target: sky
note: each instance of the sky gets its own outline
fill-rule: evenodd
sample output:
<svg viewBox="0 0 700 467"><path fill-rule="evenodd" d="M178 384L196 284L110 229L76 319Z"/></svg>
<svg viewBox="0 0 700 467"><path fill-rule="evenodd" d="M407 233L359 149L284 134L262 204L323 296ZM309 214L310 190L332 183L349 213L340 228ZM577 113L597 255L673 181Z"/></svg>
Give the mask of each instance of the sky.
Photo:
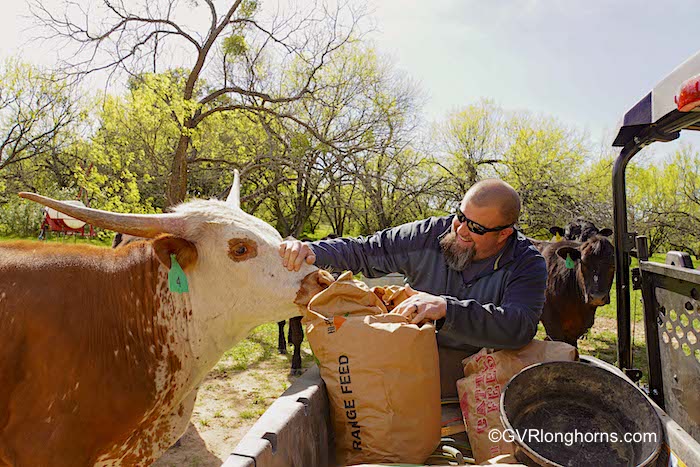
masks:
<svg viewBox="0 0 700 467"><path fill-rule="evenodd" d="M369 0L374 30L370 36L377 49L391 58L397 67L418 82L427 98L423 117L428 121L444 118L450 112L488 97L507 110L527 110L558 119L563 124L587 131L592 141L610 141L622 115L677 66L700 49L700 33L697 24L700 13L700 0L503 0ZM25 60L49 65L54 57L44 49L25 45L32 32L24 31L29 23L21 16L28 14L23 0L0 0L4 13L0 18L0 58L19 53ZM261 0L264 9L276 6L278 0Z"/></svg>

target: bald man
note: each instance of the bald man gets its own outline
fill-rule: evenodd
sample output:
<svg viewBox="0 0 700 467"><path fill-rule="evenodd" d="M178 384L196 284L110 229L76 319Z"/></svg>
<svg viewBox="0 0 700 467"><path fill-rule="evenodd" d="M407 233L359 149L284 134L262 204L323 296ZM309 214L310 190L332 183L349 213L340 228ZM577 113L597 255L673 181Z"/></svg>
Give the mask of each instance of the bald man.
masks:
<svg viewBox="0 0 700 467"><path fill-rule="evenodd" d="M394 310L409 317L416 313L412 321L418 323L428 320L437 320L438 346L458 350L464 355L473 354L481 348L519 348L531 341L535 334L544 303L547 272L545 260L525 236L514 228L520 213L520 196L511 186L501 180L489 179L478 182L468 190L455 214L446 217L425 219L382 231L368 237L344 238L308 243L293 240L284 242L280 248L283 264L290 270L299 270L303 262L340 271L347 269L373 279L396 271L404 275L411 296Z"/></svg>

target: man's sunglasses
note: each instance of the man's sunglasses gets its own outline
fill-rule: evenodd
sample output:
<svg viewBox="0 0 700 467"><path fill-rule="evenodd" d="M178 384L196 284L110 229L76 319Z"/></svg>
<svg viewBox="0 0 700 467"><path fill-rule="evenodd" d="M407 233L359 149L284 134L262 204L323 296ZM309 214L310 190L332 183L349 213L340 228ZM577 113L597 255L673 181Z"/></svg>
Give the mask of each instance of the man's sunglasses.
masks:
<svg viewBox="0 0 700 467"><path fill-rule="evenodd" d="M467 218L458 206L455 213L457 220L461 223L467 223L469 231L477 235L483 235L489 232L496 232L501 231L507 228L512 227L512 224L493 228L488 228L478 223Z"/></svg>

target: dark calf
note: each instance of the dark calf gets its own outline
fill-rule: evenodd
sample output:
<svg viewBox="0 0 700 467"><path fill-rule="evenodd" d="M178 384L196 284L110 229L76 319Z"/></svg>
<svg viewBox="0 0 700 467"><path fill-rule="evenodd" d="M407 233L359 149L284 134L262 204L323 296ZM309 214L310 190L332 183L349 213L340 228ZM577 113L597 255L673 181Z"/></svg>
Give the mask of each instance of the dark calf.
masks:
<svg viewBox="0 0 700 467"><path fill-rule="evenodd" d="M614 276L614 248L608 239L600 235L595 235L583 243L571 241L551 242L540 242L536 246L542 253L546 260L548 269L548 276L545 303L541 320L550 338L576 346L578 338L594 325L595 312L598 307L610 303L610 290ZM569 260L569 264L572 268L567 267L567 256Z"/></svg>
<svg viewBox="0 0 700 467"><path fill-rule="evenodd" d="M301 321L302 317L294 317L289 320L289 327L286 341L284 331L286 321L282 321L278 322L278 352L281 354L287 354L287 341L294 346L291 366L290 375L301 375L303 372L301 366L301 357L300 350L304 335Z"/></svg>

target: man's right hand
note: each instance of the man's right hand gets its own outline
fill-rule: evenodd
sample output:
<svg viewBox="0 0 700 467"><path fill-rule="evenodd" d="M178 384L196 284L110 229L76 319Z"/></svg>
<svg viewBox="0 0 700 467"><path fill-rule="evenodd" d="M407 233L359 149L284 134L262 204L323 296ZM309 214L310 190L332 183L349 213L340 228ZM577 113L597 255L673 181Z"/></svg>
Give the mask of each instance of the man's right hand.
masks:
<svg viewBox="0 0 700 467"><path fill-rule="evenodd" d="M286 240L281 243L279 251L280 256L283 257L283 266L287 268L290 271L299 271L304 261L310 265L314 264L316 257L310 247L305 243L295 239L293 240Z"/></svg>

